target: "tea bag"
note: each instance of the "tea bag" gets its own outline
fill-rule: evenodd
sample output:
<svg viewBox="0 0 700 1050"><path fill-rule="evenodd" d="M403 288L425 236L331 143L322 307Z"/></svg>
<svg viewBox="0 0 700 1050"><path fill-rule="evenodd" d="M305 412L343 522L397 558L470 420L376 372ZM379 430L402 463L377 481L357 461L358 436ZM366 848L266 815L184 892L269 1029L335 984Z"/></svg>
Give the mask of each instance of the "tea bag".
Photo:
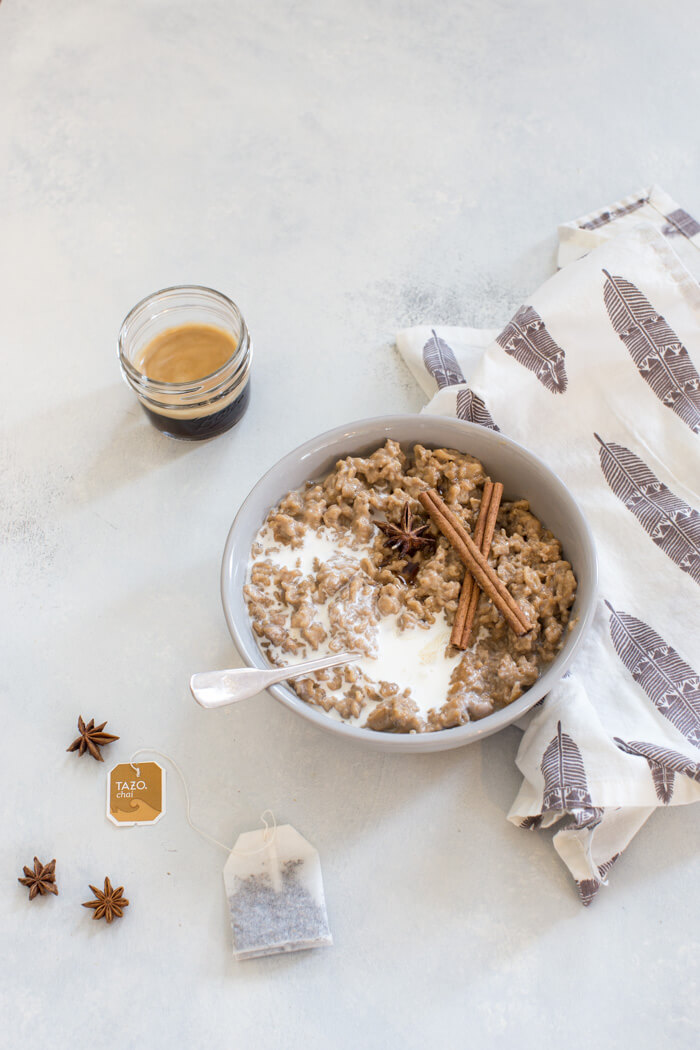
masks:
<svg viewBox="0 0 700 1050"><path fill-rule="evenodd" d="M233 955L240 960L333 944L328 923L318 851L313 847L289 824L244 833L239 836L224 869L224 881L229 905L234 944Z"/></svg>

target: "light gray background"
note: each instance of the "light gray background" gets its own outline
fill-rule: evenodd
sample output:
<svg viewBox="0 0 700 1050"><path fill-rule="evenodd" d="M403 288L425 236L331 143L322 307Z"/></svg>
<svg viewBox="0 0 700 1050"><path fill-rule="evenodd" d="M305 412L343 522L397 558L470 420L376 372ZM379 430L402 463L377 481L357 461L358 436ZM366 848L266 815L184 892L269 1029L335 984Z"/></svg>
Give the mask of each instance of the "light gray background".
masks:
<svg viewBox="0 0 700 1050"><path fill-rule="evenodd" d="M332 0L325 3L156 0L4 0L0 6L0 337L2 372L2 773L0 1045L7 1047L385 1048L462 1047L689 1047L697 1045L699 812L680 808L656 815L629 849L591 909L584 911L546 833L525 834L504 820L518 785L514 728L462 752L393 759L331 741L266 696L218 714L198 710L186 690L189 673L235 660L218 599L219 560L229 523L249 487L280 455L313 434L348 419L422 407L422 397L392 347L394 330L414 322L497 324L553 269L555 224L656 181L698 215L698 7L691 0L599 2ZM234 965L220 871L226 856L186 826L181 786L169 771L168 813L155 828L117 830L103 818L106 767L148 744L169 753L187 773L196 820L226 842L255 825L265 806L296 827L320 849L335 945L332 949ZM257 346L252 407L235 432L203 445L175 444L150 429L118 373L114 341L122 317L137 299L160 286L182 282L209 283L240 302ZM80 712L121 735L104 766L65 753ZM107 928L79 905L106 873L124 886L132 903L122 921ZM29 903L15 879L34 854L58 858L59 897Z"/></svg>

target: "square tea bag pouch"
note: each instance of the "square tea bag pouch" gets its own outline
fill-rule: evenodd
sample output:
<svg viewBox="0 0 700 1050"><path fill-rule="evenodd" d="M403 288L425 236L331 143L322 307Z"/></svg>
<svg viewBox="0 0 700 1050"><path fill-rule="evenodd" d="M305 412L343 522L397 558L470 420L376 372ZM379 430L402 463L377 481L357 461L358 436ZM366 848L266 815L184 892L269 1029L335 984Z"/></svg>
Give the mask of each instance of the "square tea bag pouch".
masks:
<svg viewBox="0 0 700 1050"><path fill-rule="evenodd" d="M289 824L244 833L239 836L224 869L224 879L232 926L235 957L241 960L333 944L328 923L318 851Z"/></svg>

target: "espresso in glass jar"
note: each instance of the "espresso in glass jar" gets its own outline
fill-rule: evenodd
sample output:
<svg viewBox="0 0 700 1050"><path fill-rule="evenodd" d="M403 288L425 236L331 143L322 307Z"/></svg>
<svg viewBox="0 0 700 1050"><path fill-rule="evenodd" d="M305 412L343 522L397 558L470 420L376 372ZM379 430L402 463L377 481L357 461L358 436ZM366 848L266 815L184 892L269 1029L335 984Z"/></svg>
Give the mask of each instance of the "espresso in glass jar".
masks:
<svg viewBox="0 0 700 1050"><path fill-rule="evenodd" d="M215 436L233 427L244 414L250 398L250 372L252 353L248 331L238 307L220 292L197 286L185 286L163 290L142 300L125 319L119 336L119 354L123 375L137 395L149 419L157 429L170 436L188 440L198 440Z"/></svg>

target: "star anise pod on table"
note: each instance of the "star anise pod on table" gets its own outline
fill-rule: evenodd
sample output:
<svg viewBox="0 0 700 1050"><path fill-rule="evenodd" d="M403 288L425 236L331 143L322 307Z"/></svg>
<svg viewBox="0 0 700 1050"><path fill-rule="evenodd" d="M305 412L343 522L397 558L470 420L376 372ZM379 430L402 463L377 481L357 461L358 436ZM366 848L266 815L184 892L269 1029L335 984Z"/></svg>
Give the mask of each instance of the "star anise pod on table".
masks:
<svg viewBox="0 0 700 1050"><path fill-rule="evenodd" d="M104 761L99 748L119 739L118 736L103 732L106 722L96 726L93 718L86 724L80 715L78 721L79 735L67 749L68 752L78 751L80 757L87 750L96 761Z"/></svg>
<svg viewBox="0 0 700 1050"><path fill-rule="evenodd" d="M56 860L54 859L44 866L35 855L34 860L34 869L24 866L24 878L17 878L21 884L29 888L29 900L33 900L37 895L58 894L58 890L55 881L55 872Z"/></svg>
<svg viewBox="0 0 700 1050"><path fill-rule="evenodd" d="M113 888L107 876L104 881L104 890L102 891L90 884L90 888L94 895L94 900L83 903L83 907L94 909L93 919L105 918L109 925L115 917L122 917L124 908L129 907L129 900L123 897L123 887Z"/></svg>
<svg viewBox="0 0 700 1050"><path fill-rule="evenodd" d="M429 529L429 522L414 528L414 520L408 501L403 506L400 522L398 526L390 522L376 522L377 526L385 535L385 545L395 550L401 556L406 557L423 548L435 545L435 538L423 535Z"/></svg>

